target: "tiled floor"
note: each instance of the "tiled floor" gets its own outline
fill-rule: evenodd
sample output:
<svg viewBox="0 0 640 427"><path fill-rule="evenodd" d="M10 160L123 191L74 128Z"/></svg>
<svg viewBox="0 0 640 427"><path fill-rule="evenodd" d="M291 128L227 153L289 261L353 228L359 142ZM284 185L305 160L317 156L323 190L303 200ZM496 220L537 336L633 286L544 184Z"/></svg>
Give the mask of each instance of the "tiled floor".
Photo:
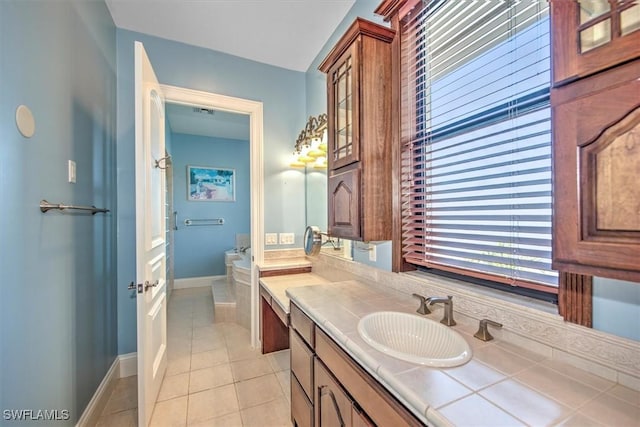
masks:
<svg viewBox="0 0 640 427"><path fill-rule="evenodd" d="M241 426L290 427L289 350L265 355L251 348L249 331L234 323L224 322L214 322L214 310L210 287L177 290L172 293L168 308L168 366L151 421L151 426ZM123 427L136 425L136 377L120 379L97 425Z"/></svg>

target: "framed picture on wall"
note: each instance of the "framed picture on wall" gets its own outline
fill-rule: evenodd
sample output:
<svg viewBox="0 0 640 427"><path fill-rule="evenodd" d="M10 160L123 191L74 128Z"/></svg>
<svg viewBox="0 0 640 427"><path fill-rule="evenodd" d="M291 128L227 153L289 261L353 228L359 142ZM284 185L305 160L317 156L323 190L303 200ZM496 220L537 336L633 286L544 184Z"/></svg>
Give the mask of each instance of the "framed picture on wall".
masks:
<svg viewBox="0 0 640 427"><path fill-rule="evenodd" d="M231 202L235 201L235 169L226 169L213 167L187 166L187 197L189 201L212 201Z"/></svg>

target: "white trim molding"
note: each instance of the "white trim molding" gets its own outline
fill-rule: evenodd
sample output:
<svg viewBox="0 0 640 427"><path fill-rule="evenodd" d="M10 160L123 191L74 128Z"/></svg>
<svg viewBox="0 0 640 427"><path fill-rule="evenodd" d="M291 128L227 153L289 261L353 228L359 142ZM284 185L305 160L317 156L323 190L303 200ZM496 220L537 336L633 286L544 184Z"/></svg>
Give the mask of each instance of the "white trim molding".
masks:
<svg viewBox="0 0 640 427"><path fill-rule="evenodd" d="M262 263L264 247L264 184L263 141L264 136L263 121L263 102L250 100L179 87L161 84L161 88L165 97L165 101L185 105L198 106L230 112L248 115L250 120L250 146L251 228L250 232L252 252L251 309L251 340L254 347L259 346L258 320L259 322L258 278L256 264Z"/></svg>
<svg viewBox="0 0 640 427"><path fill-rule="evenodd" d="M174 279L174 290L179 289L195 288L200 287L204 287L211 286L214 280L226 278L226 275L220 275L216 276L207 276L187 278L178 279Z"/></svg>
<svg viewBox="0 0 640 427"><path fill-rule="evenodd" d="M136 375L137 369L137 357L135 352L123 355L118 355L114 360L76 424L76 427L88 427L96 425L109 399L118 379L129 376Z"/></svg>

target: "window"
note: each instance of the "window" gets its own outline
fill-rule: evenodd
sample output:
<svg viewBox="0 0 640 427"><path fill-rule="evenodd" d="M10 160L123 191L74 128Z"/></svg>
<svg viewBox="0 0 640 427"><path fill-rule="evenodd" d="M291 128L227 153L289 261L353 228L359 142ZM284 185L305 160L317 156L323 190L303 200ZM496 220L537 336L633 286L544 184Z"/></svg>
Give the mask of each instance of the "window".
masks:
<svg viewBox="0 0 640 427"><path fill-rule="evenodd" d="M426 0L401 20L402 76L402 153L403 257L411 264L462 274L485 280L557 294L557 272L551 270L551 222L552 216L550 76L550 45L548 7L547 1L516 0L468 1Z"/></svg>

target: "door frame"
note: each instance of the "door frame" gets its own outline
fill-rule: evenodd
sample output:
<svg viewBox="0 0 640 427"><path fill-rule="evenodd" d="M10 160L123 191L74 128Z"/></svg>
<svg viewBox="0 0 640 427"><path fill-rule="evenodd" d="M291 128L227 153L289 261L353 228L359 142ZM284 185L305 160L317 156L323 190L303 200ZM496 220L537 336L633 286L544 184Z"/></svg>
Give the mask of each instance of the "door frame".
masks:
<svg viewBox="0 0 640 427"><path fill-rule="evenodd" d="M263 102L239 98L186 88L160 84L166 102L207 108L248 115L250 120L250 204L251 226L250 233L252 253L251 266L251 343L253 347L260 348L259 332L258 283L259 278L257 265L262 265L264 257L264 198L263 135Z"/></svg>

